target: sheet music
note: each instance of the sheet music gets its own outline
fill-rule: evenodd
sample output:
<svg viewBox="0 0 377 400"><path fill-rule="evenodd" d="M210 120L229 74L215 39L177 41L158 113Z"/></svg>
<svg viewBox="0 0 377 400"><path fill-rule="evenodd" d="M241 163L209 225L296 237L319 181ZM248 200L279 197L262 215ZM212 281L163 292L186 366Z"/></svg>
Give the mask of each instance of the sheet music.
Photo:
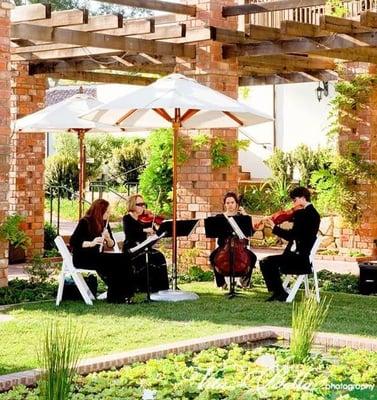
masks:
<svg viewBox="0 0 377 400"><path fill-rule="evenodd" d="M164 232L160 235L154 234L150 236L145 240L136 246L133 247L129 249L130 254L131 253L134 253L141 249L145 247L149 244L162 238L165 234L165 232Z"/></svg>
<svg viewBox="0 0 377 400"><path fill-rule="evenodd" d="M233 217L229 217L224 214L230 224L232 228L239 238L240 239L246 239L246 237L236 222Z"/></svg>

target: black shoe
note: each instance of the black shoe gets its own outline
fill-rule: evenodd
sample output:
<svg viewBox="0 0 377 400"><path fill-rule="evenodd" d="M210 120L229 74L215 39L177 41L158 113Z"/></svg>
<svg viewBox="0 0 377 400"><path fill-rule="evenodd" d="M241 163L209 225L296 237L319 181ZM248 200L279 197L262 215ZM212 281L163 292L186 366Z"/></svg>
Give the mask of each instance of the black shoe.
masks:
<svg viewBox="0 0 377 400"><path fill-rule="evenodd" d="M268 302L274 301L278 301L285 302L288 296L288 292L287 294L284 290L284 292L278 293L273 293L272 296L265 300Z"/></svg>

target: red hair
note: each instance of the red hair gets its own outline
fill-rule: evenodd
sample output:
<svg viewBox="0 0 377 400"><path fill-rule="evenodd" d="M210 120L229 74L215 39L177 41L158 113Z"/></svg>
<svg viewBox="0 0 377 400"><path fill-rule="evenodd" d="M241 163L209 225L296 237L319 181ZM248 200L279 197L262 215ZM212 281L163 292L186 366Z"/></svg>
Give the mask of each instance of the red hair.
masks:
<svg viewBox="0 0 377 400"><path fill-rule="evenodd" d="M89 209L86 213L84 218L88 221L89 225L89 229L91 233L97 236L101 234L103 230L105 225L105 220L104 222L103 216L106 212L109 206L109 202L103 199L96 199L91 205Z"/></svg>

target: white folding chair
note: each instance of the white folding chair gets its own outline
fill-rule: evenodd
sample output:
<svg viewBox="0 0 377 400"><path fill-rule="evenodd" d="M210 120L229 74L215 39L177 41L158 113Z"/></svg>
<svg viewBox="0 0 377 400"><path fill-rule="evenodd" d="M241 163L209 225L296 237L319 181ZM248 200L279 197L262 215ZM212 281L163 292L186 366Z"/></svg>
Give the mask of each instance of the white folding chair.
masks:
<svg viewBox="0 0 377 400"><path fill-rule="evenodd" d="M289 294L285 302L292 302L294 299L302 283L304 282L305 291L305 295L309 296L310 293L309 288L309 274L302 274L298 275L287 275L283 283L283 287ZM309 256L309 260L312 266L312 272L314 280L314 286L316 298L317 302L320 302L320 295L319 290L317 273L316 269L314 265L314 257L320 245L321 241L321 236L317 236L317 237L313 245ZM292 285L290 285L291 280L292 276L296 276L296 279Z"/></svg>
<svg viewBox="0 0 377 400"><path fill-rule="evenodd" d="M67 247L62 237L61 236L57 236L54 241L63 259L61 272L59 278L59 283L57 296L56 301L56 306L58 306L62 299L64 286L65 276L71 276L78 289L84 300L87 305L93 305L94 296L83 278L82 273L93 272L91 273L96 273L96 270L79 269L75 268L72 260L72 256Z"/></svg>

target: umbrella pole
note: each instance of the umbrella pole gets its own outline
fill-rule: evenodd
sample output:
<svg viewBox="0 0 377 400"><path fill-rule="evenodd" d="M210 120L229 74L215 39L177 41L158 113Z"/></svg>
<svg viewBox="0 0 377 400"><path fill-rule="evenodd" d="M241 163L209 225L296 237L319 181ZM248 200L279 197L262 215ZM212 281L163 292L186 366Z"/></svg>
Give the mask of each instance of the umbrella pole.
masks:
<svg viewBox="0 0 377 400"><path fill-rule="evenodd" d="M81 219L83 210L83 206L84 178L84 149L83 142L84 138L85 130L80 129L77 133L78 133L79 145L79 219Z"/></svg>
<svg viewBox="0 0 377 400"><path fill-rule="evenodd" d="M173 122L173 215L172 238L173 241L172 246L172 264L173 270L172 289L177 291L177 234L176 230L177 210L177 150L178 134L180 126L179 118Z"/></svg>

